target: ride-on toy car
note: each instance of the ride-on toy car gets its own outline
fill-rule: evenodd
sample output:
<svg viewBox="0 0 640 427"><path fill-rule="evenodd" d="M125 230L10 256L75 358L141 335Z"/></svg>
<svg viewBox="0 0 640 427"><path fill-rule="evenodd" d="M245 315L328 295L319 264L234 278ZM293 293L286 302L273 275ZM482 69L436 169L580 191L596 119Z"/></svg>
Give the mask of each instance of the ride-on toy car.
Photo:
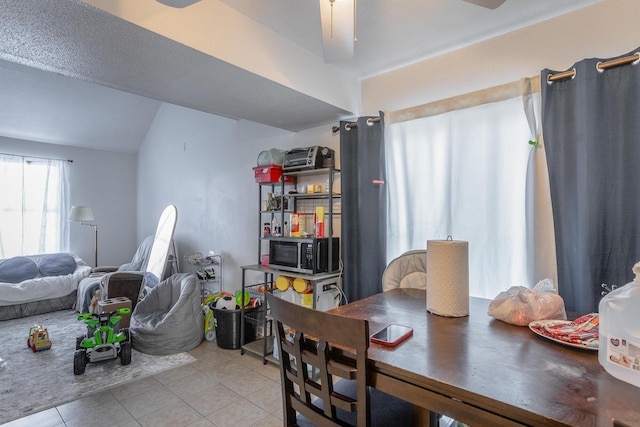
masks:
<svg viewBox="0 0 640 427"><path fill-rule="evenodd" d="M78 317L78 321L84 321L87 326L87 331L86 336L77 337L76 342L76 350L74 356L74 375L80 375L85 372L86 364L105 360L109 360L120 357L122 365L128 365L131 361L131 346L129 328L124 328L120 329L119 324L123 315L130 314L131 308L121 308L113 311L95 314L91 313L87 313L83 314Z"/></svg>
<svg viewBox="0 0 640 427"><path fill-rule="evenodd" d="M39 325L35 325L30 328L29 335L27 341L27 345L34 352L50 349L51 347L51 342L49 336L48 330Z"/></svg>

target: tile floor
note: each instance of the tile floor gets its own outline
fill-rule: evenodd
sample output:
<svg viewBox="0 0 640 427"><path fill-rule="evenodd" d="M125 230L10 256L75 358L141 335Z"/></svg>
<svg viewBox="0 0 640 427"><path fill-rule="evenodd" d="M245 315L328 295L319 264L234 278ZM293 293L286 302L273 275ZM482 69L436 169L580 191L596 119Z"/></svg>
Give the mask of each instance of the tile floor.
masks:
<svg viewBox="0 0 640 427"><path fill-rule="evenodd" d="M189 352L198 361L120 386L7 423L2 427L34 427L119 426L123 427L146 426L240 427L251 426L282 426L282 413L279 368L272 364L263 365L261 359L248 353L240 356L240 350L221 350L215 342L204 342Z"/></svg>

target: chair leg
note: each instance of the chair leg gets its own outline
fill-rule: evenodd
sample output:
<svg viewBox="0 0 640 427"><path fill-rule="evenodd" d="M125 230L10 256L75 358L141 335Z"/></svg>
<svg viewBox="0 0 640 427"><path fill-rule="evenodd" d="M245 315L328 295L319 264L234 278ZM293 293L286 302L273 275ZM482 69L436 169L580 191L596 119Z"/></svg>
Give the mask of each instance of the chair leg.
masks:
<svg viewBox="0 0 640 427"><path fill-rule="evenodd" d="M419 426L426 427L437 427L438 423L439 415L424 408L414 405L413 425L417 427Z"/></svg>

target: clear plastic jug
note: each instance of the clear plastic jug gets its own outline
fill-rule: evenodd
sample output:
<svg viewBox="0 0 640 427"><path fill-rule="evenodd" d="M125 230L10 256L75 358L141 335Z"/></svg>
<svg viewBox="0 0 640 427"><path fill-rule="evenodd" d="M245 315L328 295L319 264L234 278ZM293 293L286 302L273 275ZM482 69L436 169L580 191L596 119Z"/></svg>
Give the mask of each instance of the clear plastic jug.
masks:
<svg viewBox="0 0 640 427"><path fill-rule="evenodd" d="M602 298L599 304L599 345L598 358L600 363L608 373L617 378L640 388L640 261L632 268L635 275L635 280L609 293Z"/></svg>

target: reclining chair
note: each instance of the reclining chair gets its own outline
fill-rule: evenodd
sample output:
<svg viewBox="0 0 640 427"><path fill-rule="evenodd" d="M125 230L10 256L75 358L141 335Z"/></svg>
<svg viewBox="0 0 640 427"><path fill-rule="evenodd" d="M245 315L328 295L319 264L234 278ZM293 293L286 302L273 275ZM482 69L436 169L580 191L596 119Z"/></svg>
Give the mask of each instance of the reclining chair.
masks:
<svg viewBox="0 0 640 427"><path fill-rule="evenodd" d="M404 253L390 262L383 272L382 281L382 290L385 292L397 288L411 288L426 289L426 250L413 250Z"/></svg>
<svg viewBox="0 0 640 427"><path fill-rule="evenodd" d="M100 286L106 272L139 272L139 279L142 283L132 286L136 289L141 286L144 291L145 286L152 287L165 278L177 271L177 256L173 239L173 235L177 218L177 208L171 204L161 214L155 234L144 239L130 263L123 264L119 267L100 267L94 268L94 273L88 278L83 279L79 285L77 295L76 310L81 313L88 312L93 312L99 300L123 295L117 295L115 291L107 291L108 284L102 285L103 291ZM126 279L130 281L134 279L130 274ZM132 292L135 296L135 290L128 290L127 295ZM112 280L113 275L107 279Z"/></svg>

